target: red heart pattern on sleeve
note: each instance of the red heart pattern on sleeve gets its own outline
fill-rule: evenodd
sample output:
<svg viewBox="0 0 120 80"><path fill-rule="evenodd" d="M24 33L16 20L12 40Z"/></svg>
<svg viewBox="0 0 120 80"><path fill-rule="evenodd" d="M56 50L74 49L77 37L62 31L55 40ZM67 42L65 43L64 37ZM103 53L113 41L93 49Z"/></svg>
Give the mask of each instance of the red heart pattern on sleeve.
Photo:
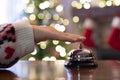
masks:
<svg viewBox="0 0 120 80"><path fill-rule="evenodd" d="M13 24L8 24L6 25L1 25L0 28L1 26L0 35L0 46L4 45L5 43L11 43L9 42L14 43L16 42L15 30L13 26L11 25ZM4 59L10 59L13 55L15 51L15 49L10 46L14 46L12 45L8 45L6 44L4 47L4 52L6 56L5 55Z"/></svg>

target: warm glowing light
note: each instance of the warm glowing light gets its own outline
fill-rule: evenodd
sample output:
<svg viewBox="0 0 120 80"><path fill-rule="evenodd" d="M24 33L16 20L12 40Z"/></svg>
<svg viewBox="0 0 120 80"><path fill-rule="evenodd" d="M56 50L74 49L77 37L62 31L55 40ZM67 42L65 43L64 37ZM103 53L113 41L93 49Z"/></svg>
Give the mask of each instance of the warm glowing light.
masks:
<svg viewBox="0 0 120 80"><path fill-rule="evenodd" d="M114 5L119 6L120 4L120 0L113 0Z"/></svg>
<svg viewBox="0 0 120 80"><path fill-rule="evenodd" d="M65 51L61 51L60 54L61 57L65 57L66 56L66 52Z"/></svg>
<svg viewBox="0 0 120 80"><path fill-rule="evenodd" d="M27 60L31 61L35 61L36 59L33 57L31 57Z"/></svg>
<svg viewBox="0 0 120 80"><path fill-rule="evenodd" d="M90 8L90 4L88 3L84 3L84 5L83 5L85 9L89 9Z"/></svg>
<svg viewBox="0 0 120 80"><path fill-rule="evenodd" d="M80 3L78 3L76 7L78 9L82 9L82 4Z"/></svg>
<svg viewBox="0 0 120 80"><path fill-rule="evenodd" d="M86 0L86 2L90 3L92 1L90 0Z"/></svg>
<svg viewBox="0 0 120 80"><path fill-rule="evenodd" d="M43 10L49 7L50 6L50 2L49 1L45 1L45 2L39 4L39 8Z"/></svg>
<svg viewBox="0 0 120 80"><path fill-rule="evenodd" d="M60 45L57 45L55 49L58 53L59 51L59 53L61 57L65 57L66 56L66 52L65 48Z"/></svg>
<svg viewBox="0 0 120 80"><path fill-rule="evenodd" d="M63 10L63 5L58 5L56 8L57 13L58 12L62 12Z"/></svg>
<svg viewBox="0 0 120 80"><path fill-rule="evenodd" d="M53 8L55 5L53 1L50 1L50 5L49 8Z"/></svg>
<svg viewBox="0 0 120 80"><path fill-rule="evenodd" d="M35 14L31 14L29 17L30 20L35 20L36 18Z"/></svg>
<svg viewBox="0 0 120 80"><path fill-rule="evenodd" d="M79 22L79 17L78 16L74 16L73 18L73 22L75 22L75 23Z"/></svg>
<svg viewBox="0 0 120 80"><path fill-rule="evenodd" d="M27 6L25 10L26 13L33 13L34 11L35 6L32 4L31 4Z"/></svg>
<svg viewBox="0 0 120 80"><path fill-rule="evenodd" d="M40 48L42 49L46 49L47 45L47 42L45 40L44 42L40 42Z"/></svg>
<svg viewBox="0 0 120 80"><path fill-rule="evenodd" d="M59 44L59 41L58 40L54 40L51 42L55 45Z"/></svg>
<svg viewBox="0 0 120 80"><path fill-rule="evenodd" d="M62 46L61 45L57 45L55 48L56 51L59 52L62 50Z"/></svg>
<svg viewBox="0 0 120 80"><path fill-rule="evenodd" d="M59 20L59 18L60 18L58 14L54 14L56 15L53 15L53 19L55 20Z"/></svg>
<svg viewBox="0 0 120 80"><path fill-rule="evenodd" d="M47 57L45 57L41 60L46 61L56 61L56 58L53 56L49 57L51 58Z"/></svg>
<svg viewBox="0 0 120 80"><path fill-rule="evenodd" d="M49 25L54 28L56 26L54 25L56 24L52 23Z"/></svg>
<svg viewBox="0 0 120 80"><path fill-rule="evenodd" d="M43 19L44 18L44 14L43 13L39 13L38 16L39 19Z"/></svg>
<svg viewBox="0 0 120 80"><path fill-rule="evenodd" d="M71 44L71 42L65 42L65 44Z"/></svg>
<svg viewBox="0 0 120 80"><path fill-rule="evenodd" d="M56 61L56 58L53 56L51 56L50 59L50 61Z"/></svg>
<svg viewBox="0 0 120 80"><path fill-rule="evenodd" d="M32 53L30 54L35 55L37 54L37 50L36 47Z"/></svg>
<svg viewBox="0 0 120 80"><path fill-rule="evenodd" d="M101 8L105 7L105 1L100 1L99 4L100 9Z"/></svg>
<svg viewBox="0 0 120 80"><path fill-rule="evenodd" d="M50 5L50 2L49 1L45 1L44 3L47 9Z"/></svg>
<svg viewBox="0 0 120 80"><path fill-rule="evenodd" d="M107 6L111 6L112 5L112 1L107 1L106 4Z"/></svg>
<svg viewBox="0 0 120 80"><path fill-rule="evenodd" d="M80 0L80 3L84 4L86 1L87 0Z"/></svg>
<svg viewBox="0 0 120 80"><path fill-rule="evenodd" d="M69 20L68 19L64 19L63 24L65 25L69 25Z"/></svg>
<svg viewBox="0 0 120 80"><path fill-rule="evenodd" d="M72 7L76 7L77 3L77 1L72 1L72 4L71 2Z"/></svg>
<svg viewBox="0 0 120 80"><path fill-rule="evenodd" d="M61 23L63 23L64 19L62 18L60 18L59 21Z"/></svg>
<svg viewBox="0 0 120 80"><path fill-rule="evenodd" d="M64 25L56 24L55 27L56 30L63 32L65 31L65 26Z"/></svg>
<svg viewBox="0 0 120 80"><path fill-rule="evenodd" d="M45 57L41 60L45 61L49 61L49 57Z"/></svg>
<svg viewBox="0 0 120 80"><path fill-rule="evenodd" d="M49 19L47 20L51 19L52 15L49 13L48 12L45 16L45 19Z"/></svg>
<svg viewBox="0 0 120 80"><path fill-rule="evenodd" d="M22 2L26 4L27 4L31 1L29 0L24 0L20 1Z"/></svg>

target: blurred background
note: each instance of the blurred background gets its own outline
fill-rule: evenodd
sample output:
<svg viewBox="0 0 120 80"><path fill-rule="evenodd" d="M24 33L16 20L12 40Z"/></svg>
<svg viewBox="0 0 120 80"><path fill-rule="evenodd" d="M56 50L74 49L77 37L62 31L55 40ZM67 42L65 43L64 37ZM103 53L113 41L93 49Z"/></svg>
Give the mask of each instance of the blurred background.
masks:
<svg viewBox="0 0 120 80"><path fill-rule="evenodd" d="M106 43L106 39L110 32L111 26L111 22L116 13L120 12L120 0L1 0L0 5L0 11L1 9L0 18L0 24L13 22L25 18L29 18L31 22L31 24L43 25L47 25L54 28L59 31L64 32L68 32L78 34L82 34L84 28L83 23L87 16L91 16L95 21L96 24L95 29L93 36L93 40L96 46L93 48L92 48L95 52L97 59L120 59L120 52L109 47ZM51 60L53 61L59 59L67 59L67 55L69 51L75 48L77 48L79 47L79 43L61 42L62 41L53 40L49 41L45 41L38 43L37 47L35 48L34 52L22 59L29 60ZM90 47L85 46L88 48ZM43 33L39 34L42 35L42 34Z"/></svg>

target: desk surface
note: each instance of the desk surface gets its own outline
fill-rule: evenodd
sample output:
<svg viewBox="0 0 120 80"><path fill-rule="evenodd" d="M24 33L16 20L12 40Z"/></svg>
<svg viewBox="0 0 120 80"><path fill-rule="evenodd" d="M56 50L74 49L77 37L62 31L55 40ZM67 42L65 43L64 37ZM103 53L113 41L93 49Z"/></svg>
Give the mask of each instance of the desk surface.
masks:
<svg viewBox="0 0 120 80"><path fill-rule="evenodd" d="M11 67L7 69L1 69L0 72L0 80L120 80L120 61L97 61L98 65L98 67L93 69L89 68L83 69L66 69L64 66L65 61L61 60L59 61L52 62L48 61L50 62L44 61L30 61L32 62L24 61L19 61L18 63Z"/></svg>

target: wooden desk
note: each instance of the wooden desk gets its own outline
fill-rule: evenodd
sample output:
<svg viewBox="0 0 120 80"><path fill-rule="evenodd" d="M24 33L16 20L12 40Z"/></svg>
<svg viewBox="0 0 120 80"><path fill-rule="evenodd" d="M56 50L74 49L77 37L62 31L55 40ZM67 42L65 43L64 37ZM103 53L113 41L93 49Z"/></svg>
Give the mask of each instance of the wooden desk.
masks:
<svg viewBox="0 0 120 80"><path fill-rule="evenodd" d="M66 69L64 66L65 61L61 60L59 61L52 62L38 61L29 62L27 61L19 61L18 63L11 67L5 70L6 69L2 70L1 68L0 73L0 80L120 80L120 62L118 61L98 61L97 64L98 62L98 67L94 69L87 68L85 69L78 69L80 70L74 69Z"/></svg>

